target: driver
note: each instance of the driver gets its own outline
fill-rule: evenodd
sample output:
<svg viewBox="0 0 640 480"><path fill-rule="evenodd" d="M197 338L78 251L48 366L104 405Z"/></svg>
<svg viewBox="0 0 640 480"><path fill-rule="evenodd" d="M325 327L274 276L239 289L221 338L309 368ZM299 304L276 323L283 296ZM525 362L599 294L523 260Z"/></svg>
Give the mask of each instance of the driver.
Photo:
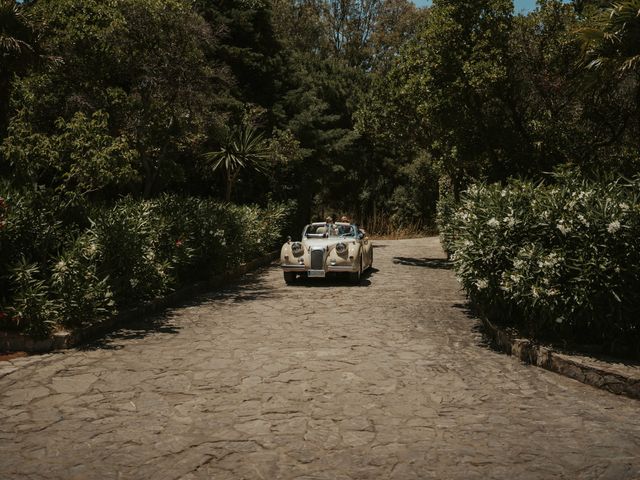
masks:
<svg viewBox="0 0 640 480"><path fill-rule="evenodd" d="M333 217L329 216L328 215L325 219L325 223L327 224L326 229L327 227L327 232L331 234L332 235L336 235L340 232L338 232L338 228L334 223Z"/></svg>
<svg viewBox="0 0 640 480"><path fill-rule="evenodd" d="M347 226L339 226L338 229L338 234L341 235L347 235L351 234L352 230L351 225ZM350 224L352 223L349 218L345 215L343 215L340 219L341 224L342 223L346 223Z"/></svg>

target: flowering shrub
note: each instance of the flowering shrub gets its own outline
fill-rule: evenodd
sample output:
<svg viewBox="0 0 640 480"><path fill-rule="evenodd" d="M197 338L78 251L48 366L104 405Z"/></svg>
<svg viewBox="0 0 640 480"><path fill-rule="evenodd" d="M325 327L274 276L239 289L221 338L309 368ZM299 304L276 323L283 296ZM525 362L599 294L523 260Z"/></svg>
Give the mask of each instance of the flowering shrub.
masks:
<svg viewBox="0 0 640 480"><path fill-rule="evenodd" d="M459 278L473 302L489 317L517 327L531 336L545 339L595 343L620 351L622 343L636 350L640 337L640 205L638 198L640 180L600 183L578 179L569 175L561 175L550 185L513 181L503 188L497 185L475 185L467 191L454 213L440 218L444 233L443 244L454 253L454 264Z"/></svg>
<svg viewBox="0 0 640 480"><path fill-rule="evenodd" d="M22 257L12 270L10 275L13 285L13 297L11 305L2 311L2 319L0 323L5 329L24 332L35 337L42 337L47 335L53 326L58 314L57 304L51 300L46 283L42 277L42 273L36 264L30 264Z"/></svg>
<svg viewBox="0 0 640 480"><path fill-rule="evenodd" d="M50 284L51 296L57 306L57 314L55 318L57 324L72 327L87 324L115 313L115 302L113 298L113 293L107 282L107 278L100 277L97 271L97 261L100 255L98 247L89 234L83 234L60 257L54 260L51 270Z"/></svg>
<svg viewBox="0 0 640 480"><path fill-rule="evenodd" d="M165 292L167 285L166 280L168 265L156 259L156 250L154 243L159 225L154 224L155 217L151 202L125 199L111 209L97 212L88 231L90 245L98 252L96 259L99 276L108 278L108 283L119 305L126 305L141 299L148 299Z"/></svg>
<svg viewBox="0 0 640 480"><path fill-rule="evenodd" d="M95 208L86 222L72 223L60 221L56 198L46 196L41 192L15 192L0 184L0 329L25 332L37 336L47 335L52 329L84 325L114 314L117 309L164 294L188 282L216 275L274 249L286 224L288 207L276 204L265 208L224 204L208 199L167 195L154 200L123 199L110 208Z"/></svg>
<svg viewBox="0 0 640 480"><path fill-rule="evenodd" d="M156 200L142 201L124 200L108 211L100 213L92 223L89 233L98 251L97 268L101 275L106 278L118 305L122 305L163 294L185 282L221 273L241 263L272 250L280 236L286 213L284 206L277 206L266 209L249 206L238 206L220 203L207 199L166 195Z"/></svg>

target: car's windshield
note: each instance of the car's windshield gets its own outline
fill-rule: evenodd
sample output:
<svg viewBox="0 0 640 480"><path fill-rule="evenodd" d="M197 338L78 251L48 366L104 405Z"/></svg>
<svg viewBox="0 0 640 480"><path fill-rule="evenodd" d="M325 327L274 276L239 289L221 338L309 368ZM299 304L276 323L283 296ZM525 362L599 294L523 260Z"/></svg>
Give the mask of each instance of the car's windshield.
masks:
<svg viewBox="0 0 640 480"><path fill-rule="evenodd" d="M356 230L353 225L346 223L315 223L306 226L304 234L307 238L348 237L356 237Z"/></svg>
<svg viewBox="0 0 640 480"><path fill-rule="evenodd" d="M331 224L319 223L314 224L306 225L304 235L307 237L323 237L328 236L331 229Z"/></svg>

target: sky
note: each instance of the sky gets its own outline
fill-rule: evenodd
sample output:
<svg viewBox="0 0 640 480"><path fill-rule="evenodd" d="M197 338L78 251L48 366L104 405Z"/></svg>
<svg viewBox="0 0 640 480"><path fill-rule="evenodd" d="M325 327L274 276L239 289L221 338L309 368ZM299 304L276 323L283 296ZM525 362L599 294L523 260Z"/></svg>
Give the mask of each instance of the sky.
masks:
<svg viewBox="0 0 640 480"><path fill-rule="evenodd" d="M515 10L516 13L532 11L535 8L536 2L535 0L514 0ZM415 4L421 7L426 6L431 4L431 0L413 0Z"/></svg>

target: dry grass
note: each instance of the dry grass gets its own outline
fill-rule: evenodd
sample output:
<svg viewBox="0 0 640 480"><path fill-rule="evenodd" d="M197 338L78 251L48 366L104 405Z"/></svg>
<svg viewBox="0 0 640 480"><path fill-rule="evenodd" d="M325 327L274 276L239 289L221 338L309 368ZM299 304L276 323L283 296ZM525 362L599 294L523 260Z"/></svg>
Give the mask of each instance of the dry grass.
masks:
<svg viewBox="0 0 640 480"><path fill-rule="evenodd" d="M435 227L422 225L421 223L406 225L396 225L386 217L379 217L364 224L363 227L372 239L389 240L415 238L433 235L437 234Z"/></svg>

